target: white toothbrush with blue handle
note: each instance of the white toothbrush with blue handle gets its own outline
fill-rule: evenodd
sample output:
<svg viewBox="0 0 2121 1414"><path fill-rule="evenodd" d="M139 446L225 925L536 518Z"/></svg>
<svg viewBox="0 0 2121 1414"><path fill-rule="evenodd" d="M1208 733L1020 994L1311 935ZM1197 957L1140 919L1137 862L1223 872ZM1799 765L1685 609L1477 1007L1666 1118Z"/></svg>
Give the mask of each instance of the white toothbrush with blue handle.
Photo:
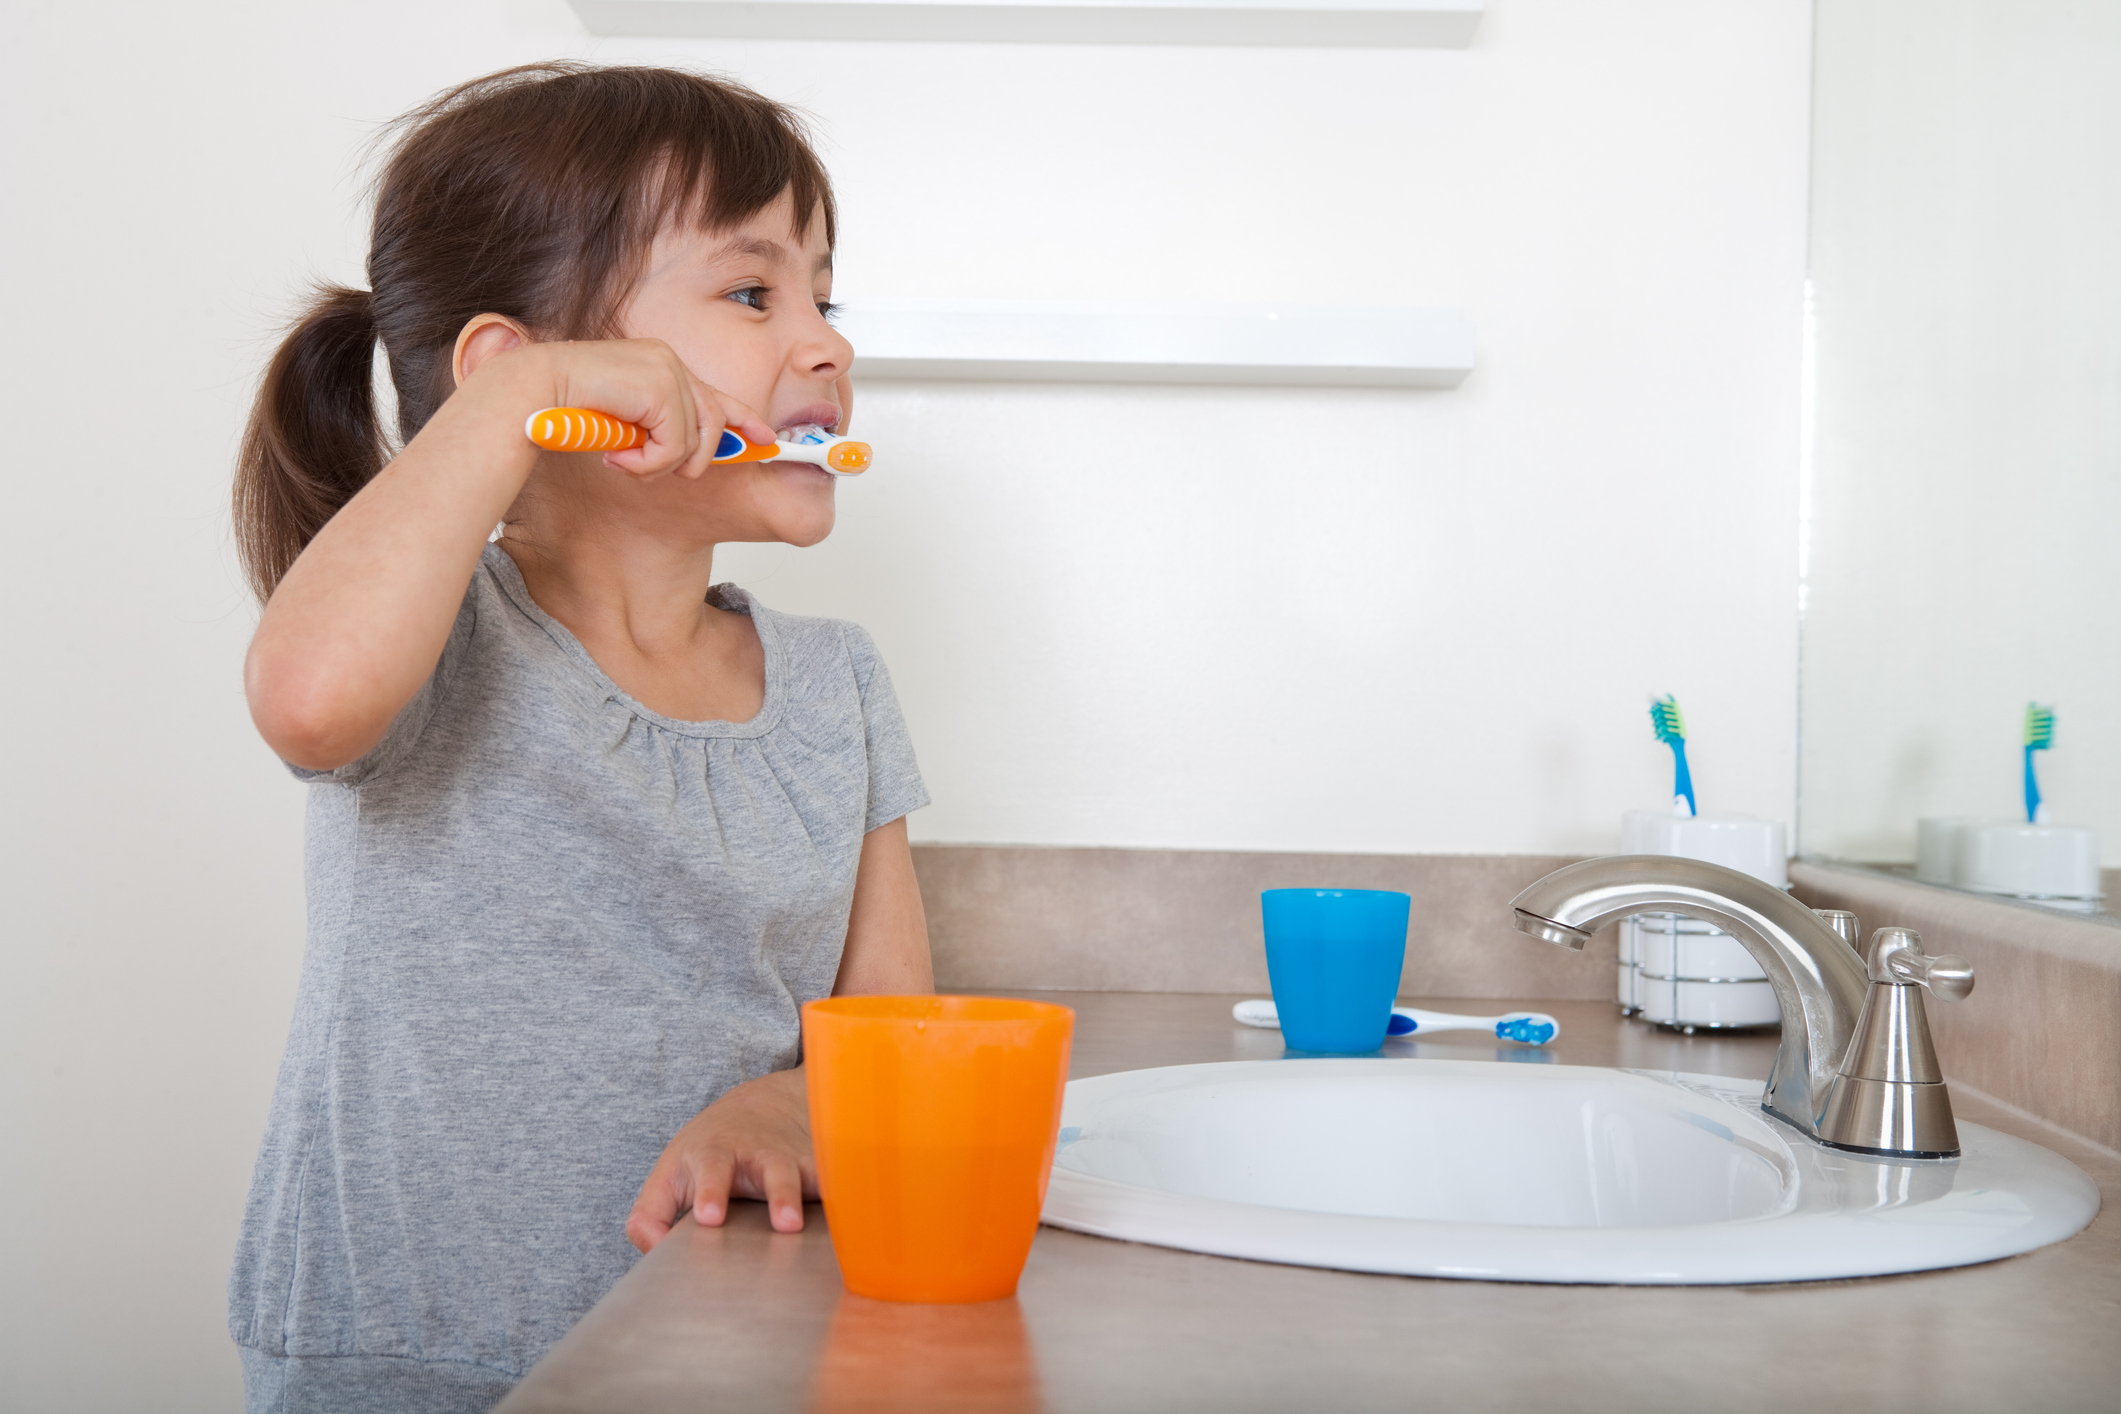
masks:
<svg viewBox="0 0 2121 1414"><path fill-rule="evenodd" d="M1498 1038L1535 1046L1545 1046L1558 1037L1559 1024L1551 1015L1534 1012L1515 1012L1490 1018L1433 1012L1414 1008L1395 1007L1388 1022L1387 1036L1453 1030L1485 1031ZM1234 1005L1233 1018L1242 1024L1263 1029L1279 1029L1278 1013L1272 1000L1246 1000Z"/></svg>

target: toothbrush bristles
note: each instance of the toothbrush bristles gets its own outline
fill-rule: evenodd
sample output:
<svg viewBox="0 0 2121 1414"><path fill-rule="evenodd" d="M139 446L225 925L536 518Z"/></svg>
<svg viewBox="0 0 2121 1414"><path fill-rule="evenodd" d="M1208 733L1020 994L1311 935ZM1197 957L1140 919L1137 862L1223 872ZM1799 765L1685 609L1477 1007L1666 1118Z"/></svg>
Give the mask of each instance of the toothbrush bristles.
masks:
<svg viewBox="0 0 2121 1414"><path fill-rule="evenodd" d="M2026 748L2034 750L2049 749L2052 745L2054 726L2054 710L2050 707L2043 707L2036 703L2029 703L2026 712L2025 742Z"/></svg>
<svg viewBox="0 0 2121 1414"><path fill-rule="evenodd" d="M1686 740L1683 717L1675 698L1669 693L1660 698L1653 698L1650 707L1650 715L1658 740L1667 743Z"/></svg>
<svg viewBox="0 0 2121 1414"><path fill-rule="evenodd" d="M1556 1025L1529 1015L1506 1018L1496 1025L1497 1037L1530 1045L1544 1045L1553 1038L1557 1030Z"/></svg>

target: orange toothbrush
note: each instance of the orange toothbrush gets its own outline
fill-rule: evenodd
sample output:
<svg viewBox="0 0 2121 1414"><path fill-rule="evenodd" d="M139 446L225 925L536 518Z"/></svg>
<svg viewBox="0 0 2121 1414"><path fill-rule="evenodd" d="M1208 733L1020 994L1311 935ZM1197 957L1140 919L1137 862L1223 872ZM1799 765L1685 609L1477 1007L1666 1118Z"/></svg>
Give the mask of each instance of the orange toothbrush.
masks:
<svg viewBox="0 0 2121 1414"><path fill-rule="evenodd" d="M719 463L794 461L816 465L837 475L856 475L868 469L872 459L871 445L850 438L834 437L815 425L789 429L788 439L761 445L750 444L733 429L723 428L713 461ZM557 451L615 451L638 447L646 440L640 427L599 412L583 408L554 407L535 412L526 421L526 436L541 448Z"/></svg>

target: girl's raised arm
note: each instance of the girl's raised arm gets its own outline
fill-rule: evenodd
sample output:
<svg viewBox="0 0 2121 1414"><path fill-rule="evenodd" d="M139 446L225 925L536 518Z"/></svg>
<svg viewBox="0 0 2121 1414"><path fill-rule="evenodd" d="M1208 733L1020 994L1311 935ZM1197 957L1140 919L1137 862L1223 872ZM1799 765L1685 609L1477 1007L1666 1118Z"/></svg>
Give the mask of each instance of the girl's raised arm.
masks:
<svg viewBox="0 0 2121 1414"><path fill-rule="evenodd" d="M311 770L332 770L370 751L435 667L481 552L533 467L537 450L521 437L501 434L510 410L537 398L538 359L494 363L450 398L417 437L317 533L273 591L245 661L245 687L253 721L280 758Z"/></svg>
<svg viewBox="0 0 2121 1414"><path fill-rule="evenodd" d="M577 405L607 411L644 426L648 444L605 459L626 473L698 475L708 464L699 428L736 425L748 440L772 440L773 432L755 413L698 381L667 346L654 340L537 344L516 321L484 314L468 324L456 350L457 389L397 457L381 469L319 528L274 587L246 659L245 688L254 723L281 759L311 770L331 770L357 760L376 745L436 666L488 536L518 496L541 455L523 434L528 414L544 406ZM261 396L261 418L267 415L281 369L318 315L290 339Z"/></svg>

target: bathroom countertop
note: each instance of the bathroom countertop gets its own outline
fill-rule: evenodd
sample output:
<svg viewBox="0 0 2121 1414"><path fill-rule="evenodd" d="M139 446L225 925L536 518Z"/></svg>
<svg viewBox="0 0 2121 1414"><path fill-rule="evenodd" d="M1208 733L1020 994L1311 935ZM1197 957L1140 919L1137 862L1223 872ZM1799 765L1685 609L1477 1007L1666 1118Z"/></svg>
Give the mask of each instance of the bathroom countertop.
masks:
<svg viewBox="0 0 2121 1414"><path fill-rule="evenodd" d="M954 1307L879 1303L844 1294L819 1207L801 1234L773 1234L758 1203L739 1203L722 1230L683 1223L601 1301L500 1406L504 1413L726 1409L884 1414L888 1411L1396 1411L1425 1407L1668 1410L1799 1408L1932 1411L2111 1410L2121 1405L2121 1160L1973 1094L1954 1093L1960 1118L2045 1143L2099 1181L2106 1206L2086 1231L2066 1243L1978 1267L1861 1280L1746 1287L1551 1286L1362 1275L1231 1260L1041 1228L1015 1300ZM1280 1035L1233 1024L1228 995L1042 992L1077 1009L1074 1077L1152 1066L1279 1056ZM1622 1020L1608 1002L1417 1002L1490 1014L1525 1006L1553 1012L1563 1024L1552 1061L1766 1077L1777 1041L1773 1035L1683 1037ZM1388 1053L1468 1059L1522 1058L1523 1049L1456 1040L1388 1042Z"/></svg>

